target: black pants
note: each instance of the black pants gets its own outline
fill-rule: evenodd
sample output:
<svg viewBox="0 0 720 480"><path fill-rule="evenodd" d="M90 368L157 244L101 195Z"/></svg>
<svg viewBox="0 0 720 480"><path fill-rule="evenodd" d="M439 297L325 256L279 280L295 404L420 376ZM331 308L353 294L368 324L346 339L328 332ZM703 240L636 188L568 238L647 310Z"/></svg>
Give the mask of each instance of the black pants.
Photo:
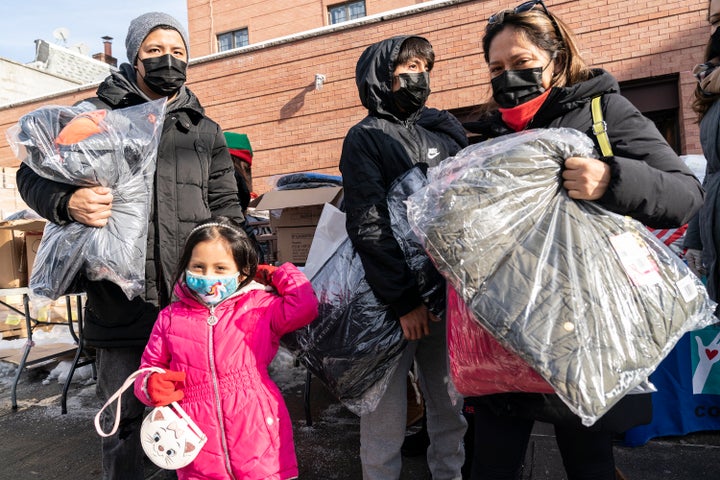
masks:
<svg viewBox="0 0 720 480"><path fill-rule="evenodd" d="M471 480L516 480L520 478L534 420L508 416L497 416L479 402L474 407L474 425L475 433ZM556 439L569 480L615 480L615 467L613 453L613 433L597 432L575 427L563 427L555 425Z"/></svg>

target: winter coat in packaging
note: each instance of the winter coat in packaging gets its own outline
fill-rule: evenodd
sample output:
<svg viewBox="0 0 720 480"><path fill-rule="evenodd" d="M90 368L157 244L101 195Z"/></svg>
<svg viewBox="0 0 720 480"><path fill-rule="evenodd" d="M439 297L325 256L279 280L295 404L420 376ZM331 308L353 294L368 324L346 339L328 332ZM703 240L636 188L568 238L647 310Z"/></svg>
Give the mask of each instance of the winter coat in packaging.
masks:
<svg viewBox="0 0 720 480"><path fill-rule="evenodd" d="M52 222L47 223L36 258L29 285L34 295L55 299L76 288L73 282L81 272L88 280L108 280L118 285L130 300L144 291L147 227L158 143L162 128L166 99L159 100L117 110L97 110L91 103L82 103L74 107L46 106L24 115L8 133L10 142L19 158L39 176L54 181L79 187L109 186L113 193L112 213L105 227L97 228L74 222L62 225Z"/></svg>
<svg viewBox="0 0 720 480"><path fill-rule="evenodd" d="M571 156L592 157L592 140L576 130L548 128L509 135L472 146L428 172L429 185L408 198L408 220L436 265L469 307L477 321L505 347L522 358L550 384L562 401L589 426L627 394L645 380L685 332L712 323L714 306L700 280L640 222L608 211L594 203L570 199L560 183L563 160Z"/></svg>
<svg viewBox="0 0 720 480"><path fill-rule="evenodd" d="M397 365L402 351L406 345L397 315L373 291L367 281L362 263L350 240L346 238L310 279L320 303L318 318L309 325L283 337L283 342L328 388L347 408L359 415L373 411L385 390L387 380ZM403 252L406 261L415 276L423 301L430 311L439 316L444 314L445 303L445 282L426 254L409 226L404 202L410 194L422 188L428 182L421 167L412 167L391 186L387 201L394 235Z"/></svg>

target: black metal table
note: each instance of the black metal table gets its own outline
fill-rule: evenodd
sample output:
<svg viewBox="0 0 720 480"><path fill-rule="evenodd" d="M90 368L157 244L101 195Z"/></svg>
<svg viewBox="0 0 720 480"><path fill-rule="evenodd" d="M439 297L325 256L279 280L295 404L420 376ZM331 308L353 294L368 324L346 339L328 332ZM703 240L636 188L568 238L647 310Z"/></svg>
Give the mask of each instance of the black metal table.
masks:
<svg viewBox="0 0 720 480"><path fill-rule="evenodd" d="M74 354L74 358L66 380L61 398L61 408L62 414L67 413L67 394L76 368L89 364L93 365L93 378L95 375L94 358L85 351L83 340L83 314L82 303L84 294L70 294L65 296L67 312L67 319L63 322L45 321L32 317L30 307L30 289L26 287L19 288L0 289L0 304L24 317L27 334L27 338L13 383L11 391L12 408L17 410L17 398L16 393L19 380L22 373L26 367L48 361L65 355ZM47 326L50 325L67 325L75 345L70 345L66 348L59 348L41 355L31 356L32 349L35 345L32 337L34 329L39 326ZM7 296L22 296L23 302L23 311L5 301ZM73 320L72 297L76 298L76 307L75 318L77 318L78 331L76 333Z"/></svg>

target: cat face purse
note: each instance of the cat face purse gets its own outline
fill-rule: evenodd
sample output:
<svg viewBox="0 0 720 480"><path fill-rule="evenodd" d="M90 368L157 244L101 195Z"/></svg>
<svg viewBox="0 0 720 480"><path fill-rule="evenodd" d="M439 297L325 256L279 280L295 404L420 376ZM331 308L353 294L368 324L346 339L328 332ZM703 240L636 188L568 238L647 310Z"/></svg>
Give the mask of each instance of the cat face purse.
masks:
<svg viewBox="0 0 720 480"><path fill-rule="evenodd" d="M208 439L177 402L168 405L154 408L143 420L140 433L142 447L149 459L156 465L164 469L174 470L185 467L194 460ZM111 396L95 417L95 424L96 430L100 436L105 437L111 436L117 431L120 419L121 397L122 393L133 384L136 378L143 373L150 372L164 373L163 369L155 367L149 367L137 371L130 375L120 389ZM117 413L112 430L108 433L103 431L100 420L102 413L113 401L117 401Z"/></svg>

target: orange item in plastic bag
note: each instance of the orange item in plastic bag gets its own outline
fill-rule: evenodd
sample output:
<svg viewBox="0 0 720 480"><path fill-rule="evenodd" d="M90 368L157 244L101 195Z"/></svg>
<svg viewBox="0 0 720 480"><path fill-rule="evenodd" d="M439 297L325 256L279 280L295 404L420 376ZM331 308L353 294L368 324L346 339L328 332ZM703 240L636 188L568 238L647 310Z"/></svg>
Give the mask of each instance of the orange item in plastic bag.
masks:
<svg viewBox="0 0 720 480"><path fill-rule="evenodd" d="M97 110L79 114L68 123L59 133L55 140L55 145L69 145L77 143L91 136L106 131L100 125L107 113L107 110Z"/></svg>

